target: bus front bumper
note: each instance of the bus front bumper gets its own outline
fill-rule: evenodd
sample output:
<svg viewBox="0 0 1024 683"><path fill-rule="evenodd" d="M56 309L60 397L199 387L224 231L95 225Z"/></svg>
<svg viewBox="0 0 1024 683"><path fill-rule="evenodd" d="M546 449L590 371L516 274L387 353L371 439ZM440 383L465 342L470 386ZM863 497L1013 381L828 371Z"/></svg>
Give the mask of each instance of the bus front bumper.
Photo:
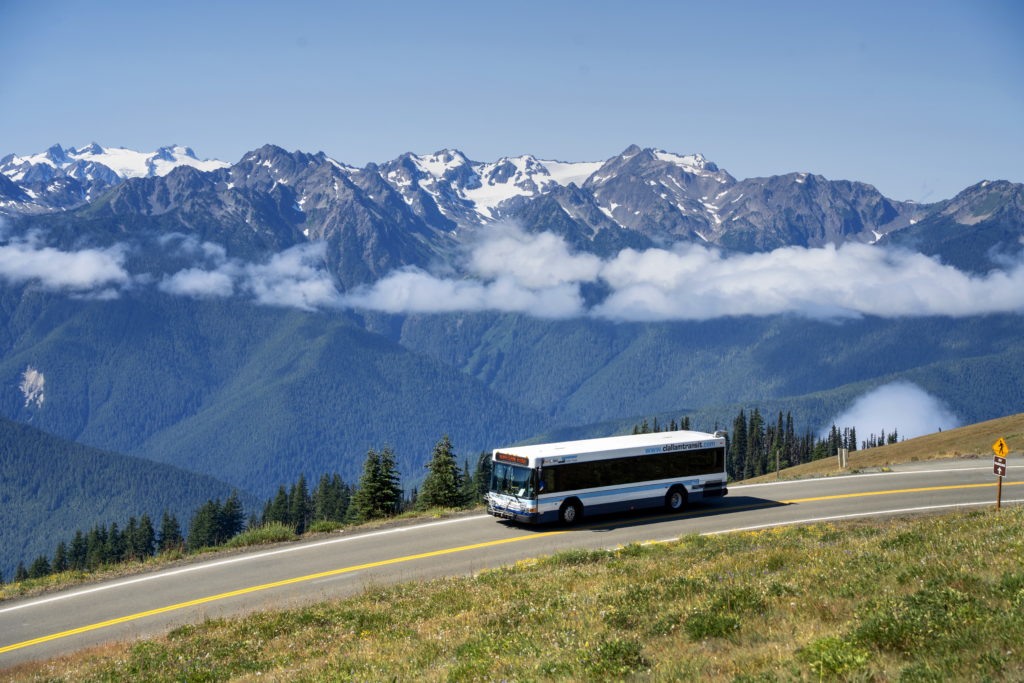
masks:
<svg viewBox="0 0 1024 683"><path fill-rule="evenodd" d="M540 519L540 515L536 512L529 512L524 510L509 508L492 504L489 504L487 510L488 513L496 517L507 519L514 521L529 523L537 523Z"/></svg>

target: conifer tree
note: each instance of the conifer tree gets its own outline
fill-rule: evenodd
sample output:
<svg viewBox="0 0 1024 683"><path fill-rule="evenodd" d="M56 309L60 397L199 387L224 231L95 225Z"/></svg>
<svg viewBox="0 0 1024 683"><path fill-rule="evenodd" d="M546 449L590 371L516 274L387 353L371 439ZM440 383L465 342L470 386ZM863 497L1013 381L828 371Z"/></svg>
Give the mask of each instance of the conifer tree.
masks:
<svg viewBox="0 0 1024 683"><path fill-rule="evenodd" d="M198 508L192 518L189 528L187 546L189 550L195 550L217 544L217 530L220 507L219 501L209 500Z"/></svg>
<svg viewBox="0 0 1024 683"><path fill-rule="evenodd" d="M73 570L83 570L86 566L87 548L84 535L81 529L76 531L72 541L69 553L69 568Z"/></svg>
<svg viewBox="0 0 1024 683"><path fill-rule="evenodd" d="M457 507L459 503L459 476L458 469L449 436L445 434L440 441L435 445L431 461L427 465L429 472L419 492L418 504L421 508L440 507Z"/></svg>
<svg viewBox="0 0 1024 683"><path fill-rule="evenodd" d="M41 578L50 574L51 572L50 564L48 558L44 555L39 555L31 564L28 570L28 578Z"/></svg>
<svg viewBox="0 0 1024 683"><path fill-rule="evenodd" d="M52 565L52 571L55 573L60 573L68 570L67 546L63 540L57 544L54 554Z"/></svg>
<svg viewBox="0 0 1024 683"><path fill-rule="evenodd" d="M352 521L364 521L394 514L401 500L401 490L398 486L393 453L387 447L381 454L372 449L368 451L363 473L349 505L350 511L348 519Z"/></svg>
<svg viewBox="0 0 1024 683"><path fill-rule="evenodd" d="M461 505L466 506L474 505L477 500L476 486L472 470L470 470L468 458L464 458L463 468L460 477L460 491Z"/></svg>
<svg viewBox="0 0 1024 683"><path fill-rule="evenodd" d="M476 469L474 473L474 477L476 489L476 500L483 501L490 488L490 483L493 466L491 454L485 451L479 454Z"/></svg>
<svg viewBox="0 0 1024 683"><path fill-rule="evenodd" d="M289 517L289 499L284 485L280 485L276 496L268 502L264 510L263 523L279 523L287 525L290 524Z"/></svg>
<svg viewBox="0 0 1024 683"><path fill-rule="evenodd" d="M27 580L29 577L28 572L23 563L19 561L15 571L14 578L14 582L21 582Z"/></svg>
<svg viewBox="0 0 1024 683"><path fill-rule="evenodd" d="M245 516L243 506L239 498L237 490L233 490L219 511L217 530L217 543L223 543L241 532L245 525Z"/></svg>
<svg viewBox="0 0 1024 683"><path fill-rule="evenodd" d="M152 521L147 512L141 516L134 541L134 550L138 557L145 558L152 556L154 552L156 536Z"/></svg>
<svg viewBox="0 0 1024 683"><path fill-rule="evenodd" d="M747 444L747 423L745 413L742 408L739 414L735 419L733 425L733 436L731 440L731 451L729 460L730 468L730 475L735 479L740 479L745 478L746 466Z"/></svg>
<svg viewBox="0 0 1024 683"><path fill-rule="evenodd" d="M180 525L176 517L165 510L162 517L157 548L160 553L181 549L184 544L184 539L182 535Z"/></svg>

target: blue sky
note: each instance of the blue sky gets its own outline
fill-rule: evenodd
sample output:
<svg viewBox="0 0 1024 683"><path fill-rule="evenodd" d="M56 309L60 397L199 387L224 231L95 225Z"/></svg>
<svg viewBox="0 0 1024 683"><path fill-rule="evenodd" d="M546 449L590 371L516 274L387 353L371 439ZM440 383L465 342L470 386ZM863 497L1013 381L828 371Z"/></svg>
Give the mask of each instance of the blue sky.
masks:
<svg viewBox="0 0 1024 683"><path fill-rule="evenodd" d="M1024 2L966 2L514 2L361 3L323 2L105 2L4 0L0 8L0 154L38 152L51 144L124 146L145 150L172 143L191 145L199 156L235 161L246 151L269 141L290 149L319 150L353 165L388 160L407 150L424 153L455 146L478 161L525 153L566 160L602 160L635 143L682 153L701 152L739 178L801 170L872 183L892 198L934 202L982 179L1024 179Z"/></svg>

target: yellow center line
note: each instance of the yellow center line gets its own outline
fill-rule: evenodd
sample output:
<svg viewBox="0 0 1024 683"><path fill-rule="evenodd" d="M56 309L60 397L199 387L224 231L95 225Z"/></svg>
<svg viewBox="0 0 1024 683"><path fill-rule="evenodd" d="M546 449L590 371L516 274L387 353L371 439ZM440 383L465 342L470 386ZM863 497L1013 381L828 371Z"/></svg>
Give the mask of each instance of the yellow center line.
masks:
<svg viewBox="0 0 1024 683"><path fill-rule="evenodd" d="M0 654L38 644L152 616L255 592L378 567L532 539L568 533L567 529L543 532L393 558L364 564L351 566L244 588L175 604L64 631L1 647ZM995 483L954 485L843 494L764 503L724 509L730 511L737 511L783 504L793 504L847 498L956 489L994 487ZM667 517L685 517L701 514L705 511L697 511ZM1004 482L1003 486L1022 485L1024 482Z"/></svg>
<svg viewBox="0 0 1024 683"><path fill-rule="evenodd" d="M959 489L995 487L997 483L983 483L985 484L952 485L917 488L902 489L844 494L840 494L825 496L797 499L779 502L785 504L791 504L838 499L906 493ZM1024 484L1024 482L1004 482L1003 486L1019 485Z"/></svg>
<svg viewBox="0 0 1024 683"><path fill-rule="evenodd" d="M498 540L404 556L297 577L249 587L183 602L56 633L11 645L0 647L2 653L139 619L264 590L367 569L498 545L546 536L568 533L568 530L557 530Z"/></svg>

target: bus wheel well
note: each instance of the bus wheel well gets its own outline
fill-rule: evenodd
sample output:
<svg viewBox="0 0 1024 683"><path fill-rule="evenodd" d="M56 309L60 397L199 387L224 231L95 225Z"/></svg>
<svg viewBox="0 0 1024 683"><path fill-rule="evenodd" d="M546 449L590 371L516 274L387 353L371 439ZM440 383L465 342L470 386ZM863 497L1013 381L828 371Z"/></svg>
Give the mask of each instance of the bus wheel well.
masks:
<svg viewBox="0 0 1024 683"><path fill-rule="evenodd" d="M668 511L675 512L681 510L686 507L688 498L687 492L684 486L677 484L670 487L665 498L665 506Z"/></svg>
<svg viewBox="0 0 1024 683"><path fill-rule="evenodd" d="M565 500L560 507L559 512L559 520L562 524L571 525L576 523L582 518L583 512L583 506L578 498L572 497Z"/></svg>

